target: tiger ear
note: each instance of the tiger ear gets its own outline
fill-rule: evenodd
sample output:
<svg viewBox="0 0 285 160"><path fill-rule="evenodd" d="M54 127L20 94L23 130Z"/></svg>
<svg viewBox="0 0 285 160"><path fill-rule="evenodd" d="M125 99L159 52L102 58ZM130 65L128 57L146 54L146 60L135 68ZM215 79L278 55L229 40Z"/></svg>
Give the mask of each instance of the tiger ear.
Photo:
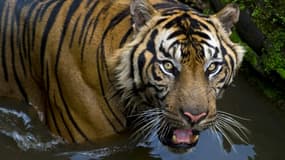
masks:
<svg viewBox="0 0 285 160"><path fill-rule="evenodd" d="M219 20L221 23L223 27L229 35L231 34L231 30L235 23L237 23L239 19L240 11L239 6L236 4L232 4L234 3L227 5L215 15Z"/></svg>
<svg viewBox="0 0 285 160"><path fill-rule="evenodd" d="M152 6L148 0L132 0L131 3L130 7L130 11L133 23L133 27L135 31L139 31L141 27L143 27L146 23L146 22L150 20L155 13L156 11Z"/></svg>

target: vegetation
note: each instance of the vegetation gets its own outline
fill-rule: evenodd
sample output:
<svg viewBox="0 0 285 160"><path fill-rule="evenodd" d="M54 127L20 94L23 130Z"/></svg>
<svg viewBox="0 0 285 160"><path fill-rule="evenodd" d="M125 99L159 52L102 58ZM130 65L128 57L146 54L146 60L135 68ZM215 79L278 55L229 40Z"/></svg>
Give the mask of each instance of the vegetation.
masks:
<svg viewBox="0 0 285 160"><path fill-rule="evenodd" d="M250 12L252 19L260 30L265 36L266 38L263 45L262 52L259 56L253 51L248 48L247 47L248 51L245 58L246 60L251 66L254 69L260 74L262 75L262 80L260 80L260 76L256 76L259 77L251 80L260 87L267 96L278 103L281 108L285 109L285 103L284 99L285 95L285 45L285 9L284 11L285 4L285 0L277 0L273 1L269 0L223 0L225 3L234 2L240 5L240 9Z"/></svg>

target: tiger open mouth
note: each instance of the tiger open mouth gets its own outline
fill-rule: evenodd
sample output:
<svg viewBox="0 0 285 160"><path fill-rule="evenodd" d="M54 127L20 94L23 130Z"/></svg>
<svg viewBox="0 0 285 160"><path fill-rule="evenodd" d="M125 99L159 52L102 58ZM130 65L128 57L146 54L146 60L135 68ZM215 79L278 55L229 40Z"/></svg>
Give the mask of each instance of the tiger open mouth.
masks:
<svg viewBox="0 0 285 160"><path fill-rule="evenodd" d="M189 149L195 146L197 143L199 139L199 134L200 132L196 130L190 129L172 129L161 141L163 144L173 148L184 149Z"/></svg>

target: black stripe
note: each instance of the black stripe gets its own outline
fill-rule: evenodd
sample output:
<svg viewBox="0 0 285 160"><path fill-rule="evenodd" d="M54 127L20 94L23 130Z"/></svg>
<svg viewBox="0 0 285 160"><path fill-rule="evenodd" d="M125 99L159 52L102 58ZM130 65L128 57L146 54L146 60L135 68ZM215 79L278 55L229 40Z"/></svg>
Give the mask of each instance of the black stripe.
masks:
<svg viewBox="0 0 285 160"><path fill-rule="evenodd" d="M169 54L170 53L166 51L165 48L164 49L161 42L159 49L159 51L163 53L164 57L171 58L173 57Z"/></svg>
<svg viewBox="0 0 285 160"><path fill-rule="evenodd" d="M176 40L172 42L169 46L169 48L173 48L175 44L176 45L177 44L182 45L181 40L183 39L176 39ZM177 53L175 51L174 55ZM172 56L174 57L176 56Z"/></svg>
<svg viewBox="0 0 285 160"><path fill-rule="evenodd" d="M1 2L0 0L0 33L2 33L2 21L3 15L5 4L4 2L6 2L2 0Z"/></svg>
<svg viewBox="0 0 285 160"><path fill-rule="evenodd" d="M163 91L163 89L159 89L159 87L166 87L161 85L156 85L149 83L147 85L146 83L146 88L154 88L157 93L159 93ZM150 101L151 101L151 100L150 99Z"/></svg>
<svg viewBox="0 0 285 160"><path fill-rule="evenodd" d="M147 50L143 50L139 55L138 60L138 65L140 78L141 82L145 82L143 80L143 72L144 70L143 69L145 65L145 61L146 63L144 52Z"/></svg>
<svg viewBox="0 0 285 160"><path fill-rule="evenodd" d="M209 34L208 36L206 33L198 31L197 30L194 34L199 36L203 38L204 39L210 40Z"/></svg>
<svg viewBox="0 0 285 160"><path fill-rule="evenodd" d="M82 28L78 43L81 44L82 42L83 37L84 35L84 31L86 35L88 31L86 28L87 24L87 23L89 20L92 14L93 14L96 7L99 1L95 1L91 8L89 9L86 15L83 16L85 17L83 23L81 27Z"/></svg>
<svg viewBox="0 0 285 160"><path fill-rule="evenodd" d="M210 27L210 25L214 28L217 33L218 33L216 28L212 21L208 19L206 19L210 17L206 17L205 21L209 24L206 24L202 23L202 26L209 31L210 31L209 25Z"/></svg>
<svg viewBox="0 0 285 160"><path fill-rule="evenodd" d="M25 78L27 74L26 71L25 61L22 50L21 51L22 45L19 41L20 41L19 38L21 37L18 36L18 40L17 38L18 44L18 48L20 59L20 63L22 71L23 70L24 76ZM20 35L20 34L18 31L17 34L18 35Z"/></svg>
<svg viewBox="0 0 285 160"><path fill-rule="evenodd" d="M41 11L40 17L40 21L42 21L43 17L48 10L49 7L53 4L59 1L57 0L51 0L47 2L43 5L43 7ZM39 2L41 2L40 0Z"/></svg>
<svg viewBox="0 0 285 160"><path fill-rule="evenodd" d="M104 40L107 33L110 29L114 27L118 24L124 19L128 16L129 16L130 12L129 9L127 9L123 10L123 11L119 13L113 18L112 19L106 29L104 33L103 34L103 38Z"/></svg>
<svg viewBox="0 0 285 160"><path fill-rule="evenodd" d="M60 116L65 127L73 143L76 143L76 141L69 127L68 126L68 125L65 119L63 114L60 112ZM76 126L75 128L77 129Z"/></svg>
<svg viewBox="0 0 285 160"><path fill-rule="evenodd" d="M60 136L62 136L61 132L60 131L55 117L54 112L52 108L51 101L49 100L47 100L47 106L45 107L46 111L47 112L49 112L51 115L53 123L56 129L57 134ZM46 84L45 88L47 93L46 95L47 95L49 99L51 99L50 88L50 82L49 69L48 62L46 65L46 75L45 80L46 78ZM46 112L45 115L46 113L46 117L49 117ZM50 124L48 123L50 127L51 128ZM54 99L55 101L55 97L53 97Z"/></svg>
<svg viewBox="0 0 285 160"><path fill-rule="evenodd" d="M50 105L50 101L49 100L49 104L48 102L49 106L46 107L50 110L49 112L51 115L52 119L50 120L52 120L52 124L54 124L56 131L59 136L62 136L62 134L60 130L56 119L54 110L53 109L52 105ZM55 100L55 95L54 97L54 102ZM55 101L54 103L56 104ZM49 125L51 125L50 123Z"/></svg>
<svg viewBox="0 0 285 160"><path fill-rule="evenodd" d="M201 43L202 45L202 43L207 45L209 47L213 49L215 49L217 48L206 41L205 40L201 40L200 44Z"/></svg>
<svg viewBox="0 0 285 160"><path fill-rule="evenodd" d="M61 8L64 3L65 2L67 1L63 0L60 0L62 1L57 1L58 3L56 5L52 10L47 21L47 25L45 27L44 33L43 33L41 42L40 55L41 72L41 76L43 74L44 68L44 64L46 49L47 42L48 40L48 36L54 23L55 23L55 20Z"/></svg>
<svg viewBox="0 0 285 160"><path fill-rule="evenodd" d="M107 36L107 33L114 27L118 24L130 14L130 13L129 9L127 9L123 10L123 11L119 13L113 18L112 19L107 27L104 32L102 37L101 44L100 48L102 49L102 63L103 61L107 71L108 71L108 68L106 64L106 60L105 56L104 45L105 43L104 42ZM108 77L108 79L110 79L109 76ZM108 75L110 74L106 74Z"/></svg>
<svg viewBox="0 0 285 160"><path fill-rule="evenodd" d="M181 16L181 14L176 16L176 17L172 19L167 23L163 26L167 29L172 28L170 27L176 26L178 27L186 33L191 34L191 30L193 30L199 28L200 26L193 22L192 23L192 19L187 13L183 13ZM188 23L184 23L187 22L190 21L191 23L189 27Z"/></svg>
<svg viewBox="0 0 285 160"><path fill-rule="evenodd" d="M220 46L223 57L224 56L228 53L227 52L222 43L220 43ZM220 42L221 42L221 41L220 40Z"/></svg>
<svg viewBox="0 0 285 160"><path fill-rule="evenodd" d="M65 129L66 129L67 132L72 141L72 142L76 142L72 133L69 127L68 128L68 124L66 122L62 112L60 111L58 111L58 113L60 116L60 117ZM52 106L59 106L57 104L57 103L55 95L54 96L54 104L56 104ZM55 123L57 119L55 117ZM59 107L55 108L57 109ZM62 128L61 126L60 128Z"/></svg>
<svg viewBox="0 0 285 160"><path fill-rule="evenodd" d="M97 65L97 71L99 79L100 88L103 96L106 104L107 104L108 108L110 108L108 101L105 95L105 91L103 87L103 82L100 69L100 60L99 55L100 57L100 52L98 51L96 55ZM103 113L106 118L108 122L112 127L113 130L117 133L119 132L116 128L115 126L109 118L109 115L108 117L104 111L103 112Z"/></svg>
<svg viewBox="0 0 285 160"><path fill-rule="evenodd" d="M176 14L178 14L182 11L174 10L167 10L161 13L161 15L165 17L170 17Z"/></svg>
<svg viewBox="0 0 285 160"><path fill-rule="evenodd" d="M168 40L172 39L173 38L177 37L181 35L185 35L186 34L185 31L181 30L177 30L175 31L168 36L167 39Z"/></svg>
<svg viewBox="0 0 285 160"><path fill-rule="evenodd" d="M89 40L89 45L91 43L95 34L94 33L96 29L98 22L100 19L100 15L105 12L105 8L103 6L103 9L102 7L100 11L99 11L93 24L93 26L90 39Z"/></svg>
<svg viewBox="0 0 285 160"><path fill-rule="evenodd" d="M175 5L176 4L182 4L180 2L172 0L163 0L165 1Z"/></svg>
<svg viewBox="0 0 285 160"><path fill-rule="evenodd" d="M171 20L167 23L164 25L164 28L168 29L176 25L181 22L183 22L181 21L185 18L181 16L177 16L179 17L175 17L175 18Z"/></svg>
<svg viewBox="0 0 285 160"><path fill-rule="evenodd" d="M227 55L227 51L224 47L223 43L221 42L223 42L220 38L219 36L218 38L220 42L220 46L223 57L224 57L228 56L230 60L230 62L226 61L228 65L228 67L231 67L231 73L234 73L234 68L235 64L232 58L228 53Z"/></svg>
<svg viewBox="0 0 285 160"><path fill-rule="evenodd" d="M19 89L19 90L24 98L26 102L30 102L29 101L27 94L25 90L17 73L16 62L15 52L15 48L17 48L14 43L14 35L15 19L15 12L14 14L12 13L13 14L12 17L11 21L10 40L10 47L11 51L12 63L13 74L17 85Z"/></svg>
<svg viewBox="0 0 285 160"><path fill-rule="evenodd" d="M20 33L21 35L20 30L20 26L19 28L20 22L20 16L22 12L22 10L24 6L24 4L17 1L15 8L15 13L14 13L16 17L16 22L15 20L16 26L15 25L16 29L16 45L18 49L20 62L21 67L18 69L22 69L24 76L25 78L26 76L26 66L23 64L25 64L24 57L22 50L21 38Z"/></svg>
<svg viewBox="0 0 285 160"><path fill-rule="evenodd" d="M165 9L169 11L174 10L188 11L190 10L189 6L186 5L181 3L172 3L175 1L168 1L171 3L162 3L156 4L155 3L154 8L159 9Z"/></svg>
<svg viewBox="0 0 285 160"><path fill-rule="evenodd" d="M72 47L75 35L78 25L79 21L81 17L81 15L77 17L75 24L72 31L71 39L69 44L69 48L71 48Z"/></svg>
<svg viewBox="0 0 285 160"><path fill-rule="evenodd" d="M139 45L142 43L143 39L140 41L140 42L133 47L130 53L131 53L131 55L129 61L131 62L130 65L130 76L132 79L134 83L133 85L135 89L136 84L135 86L134 77L134 65L138 62L134 61L134 55Z"/></svg>
<svg viewBox="0 0 285 160"><path fill-rule="evenodd" d="M93 0L88 0L87 4L86 4L85 8L88 8L91 4L92 1L93 3Z"/></svg>
<svg viewBox="0 0 285 160"><path fill-rule="evenodd" d="M104 67L107 77L109 80L110 82L110 77L108 71L108 67L106 63L106 60L104 46L104 42L106 38L108 32L119 23L129 15L129 9L126 9L119 13L113 18L112 19L107 27L104 32L102 38L101 42L101 46L98 48L97 61L100 60ZM101 72L102 71L98 70L99 78L100 76L100 81L101 91L104 98L104 100L110 111L113 115L114 117L119 123L122 127L124 127L124 123L119 119L113 110L108 101L108 100L105 95L105 89L104 89L101 80L102 82L101 76ZM100 59L99 57L100 55Z"/></svg>
<svg viewBox="0 0 285 160"><path fill-rule="evenodd" d="M7 30L8 25L9 9L9 3L7 7L6 6L6 11L4 17L3 33L2 34L2 46L1 51L2 49L1 53L2 51L2 64L4 75L5 80L7 81L9 80L8 75L8 73L6 61L6 35L5 37Z"/></svg>
<svg viewBox="0 0 285 160"><path fill-rule="evenodd" d="M104 43L106 36L108 32L109 31L119 23L126 17L129 15L129 9L125 9L114 17L110 22L103 34L101 42L101 46L98 48L97 53L97 70L101 88L101 91L104 98L104 100L110 111L113 115L114 117L121 126L124 127L124 123L119 119L113 110L105 94L105 90L103 86L102 75L99 64L101 63L99 62L103 63L102 71L104 69L107 75L107 78L110 80L108 69L106 62L104 47ZM119 132L118 131L114 125L112 123L110 120L108 120L110 124L112 124L112 126L115 132ZM100 16L99 14L98 16ZM108 117L107 115L106 117Z"/></svg>
<svg viewBox="0 0 285 160"><path fill-rule="evenodd" d="M104 46L104 42L106 38L108 32L119 23L129 15L130 13L129 9L126 9L124 10L118 14L113 18L112 19L107 27L104 32L102 37L101 44L100 48L101 48L103 52L102 53L102 59L107 70L108 70L107 67L105 57Z"/></svg>
<svg viewBox="0 0 285 160"><path fill-rule="evenodd" d="M86 13L85 17L82 27L81 33L79 39L79 44L82 44L81 49L81 56L80 54L81 63L83 63L85 48L88 32L89 31L93 21L96 21L97 16L96 18L92 18L88 24L87 26L87 23L89 20L91 16L94 12L99 1L94 1L96 2L92 5L90 10L88 10L87 15Z"/></svg>
<svg viewBox="0 0 285 160"><path fill-rule="evenodd" d="M209 26L208 28L208 24L204 24L203 21L202 21L199 19L195 19L191 17L191 28L193 23L195 27L193 28L201 28L202 27L208 31L210 31Z"/></svg>
<svg viewBox="0 0 285 160"><path fill-rule="evenodd" d="M156 26L160 25L160 24L168 19L168 17L162 17L164 18L160 18L156 23L154 26Z"/></svg>
<svg viewBox="0 0 285 160"><path fill-rule="evenodd" d="M215 47L215 52L213 56L213 58L217 58L218 57L219 49L218 47Z"/></svg>
<svg viewBox="0 0 285 160"><path fill-rule="evenodd" d="M31 43L32 41L32 46L31 46L33 50L35 46L36 31L36 27L37 29L36 25L39 20L42 8L41 6L40 8L35 11L36 14L32 22L32 38Z"/></svg>
<svg viewBox="0 0 285 160"><path fill-rule="evenodd" d="M81 47L81 51L80 54L81 56L80 55L81 62L82 63L83 63L85 48L87 38L88 32L89 31L93 21L95 21L95 19L92 19L88 25L84 27L87 31L85 33L83 40L84 41L80 43L82 43Z"/></svg>
<svg viewBox="0 0 285 160"><path fill-rule="evenodd" d="M131 55L129 61L131 62L130 65L130 76L133 82L133 89L139 89L134 80L135 76L134 78L134 68L137 63L137 61L135 61L134 56L136 52L137 48L138 50L139 45L141 45L144 39L143 37L132 49L130 53L131 53Z"/></svg>
<svg viewBox="0 0 285 160"><path fill-rule="evenodd" d="M31 48L30 43L30 36L29 32L30 28L30 24L29 22L31 21L29 21L32 15L33 11L39 2L33 2L27 12L27 16L23 19L25 19L22 31L23 32L22 35L22 41L23 53L25 57L28 57L28 61L30 73L34 73L32 71L32 61L30 49Z"/></svg>
<svg viewBox="0 0 285 160"><path fill-rule="evenodd" d="M154 42L158 33L158 30L156 29L152 31L151 35L147 44L147 50L151 52L156 57L155 43Z"/></svg>
<svg viewBox="0 0 285 160"><path fill-rule="evenodd" d="M120 48L123 47L123 46L126 42L129 37L132 33L133 32L133 28L131 26L128 31L125 33L120 42L119 48L120 46Z"/></svg>
<svg viewBox="0 0 285 160"><path fill-rule="evenodd" d="M85 137L85 140L89 140L88 138L80 128L76 122L75 121L69 109L69 107L64 98L63 93L61 87L58 70L61 51L62 46L66 33L68 27L72 17L75 12L79 7L81 3L81 1L74 0L70 7L68 11L67 16L65 19L62 32L59 43L59 46L57 50L56 56L55 71L55 75L58 86L60 97L61 98L63 103L68 117L75 128L84 139Z"/></svg>

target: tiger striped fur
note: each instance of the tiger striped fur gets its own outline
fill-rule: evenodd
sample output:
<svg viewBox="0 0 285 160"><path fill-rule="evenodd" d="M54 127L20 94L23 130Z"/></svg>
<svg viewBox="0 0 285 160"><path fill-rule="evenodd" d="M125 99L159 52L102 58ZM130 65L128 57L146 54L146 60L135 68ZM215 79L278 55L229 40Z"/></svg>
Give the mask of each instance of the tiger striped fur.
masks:
<svg viewBox="0 0 285 160"><path fill-rule="evenodd" d="M93 141L119 133L126 129L128 118L136 115L135 125L139 127L138 131L146 135L155 130L164 144L171 146L177 146L182 145L191 146L198 140L197 133L214 125L219 114L216 110L216 99L225 87L229 85L241 63L244 51L240 45L232 42L229 37L234 23L238 22L239 10L236 5L230 4L216 14L208 16L202 14L175 0L27 0L0 0L0 95L24 100L32 105L40 112L44 113L44 121L53 133L64 137L67 141L79 143L87 141ZM181 137L181 134L187 134L186 138Z"/></svg>

